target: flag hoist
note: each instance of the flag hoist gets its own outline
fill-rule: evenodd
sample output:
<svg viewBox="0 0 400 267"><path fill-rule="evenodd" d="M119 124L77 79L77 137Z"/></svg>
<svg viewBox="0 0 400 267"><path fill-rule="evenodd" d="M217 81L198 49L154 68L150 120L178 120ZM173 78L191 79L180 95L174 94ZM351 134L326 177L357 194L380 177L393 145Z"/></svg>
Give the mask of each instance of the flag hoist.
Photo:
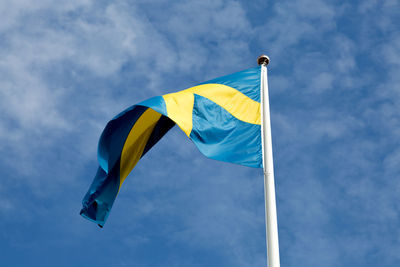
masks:
<svg viewBox="0 0 400 267"><path fill-rule="evenodd" d="M266 211L268 267L279 267L279 253L275 197L270 120L268 95L267 72L268 57L263 55L258 58L259 66L204 82L182 91L154 97L143 101L126 109L109 121L102 133L99 141L97 154L99 166L94 179L82 203L81 215L103 227L123 183L140 159L147 154L150 150L170 129L176 125L184 132L204 155L213 159L256 168L264 168Z"/></svg>

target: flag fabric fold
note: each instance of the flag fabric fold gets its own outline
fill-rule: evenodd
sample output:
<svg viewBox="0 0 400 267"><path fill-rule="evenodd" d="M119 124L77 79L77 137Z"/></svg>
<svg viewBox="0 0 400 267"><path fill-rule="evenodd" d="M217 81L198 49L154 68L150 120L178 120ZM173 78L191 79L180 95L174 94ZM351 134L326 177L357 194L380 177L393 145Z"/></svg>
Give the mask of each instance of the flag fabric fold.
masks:
<svg viewBox="0 0 400 267"><path fill-rule="evenodd" d="M179 92L151 98L133 106L125 110L112 119L106 126L100 138L98 148L98 158L99 166L96 176L83 200L82 216L103 226L123 182L141 158L176 124L193 142L204 155L210 158L251 167L262 168L261 124L260 99L260 66L232 74L209 81Z"/></svg>

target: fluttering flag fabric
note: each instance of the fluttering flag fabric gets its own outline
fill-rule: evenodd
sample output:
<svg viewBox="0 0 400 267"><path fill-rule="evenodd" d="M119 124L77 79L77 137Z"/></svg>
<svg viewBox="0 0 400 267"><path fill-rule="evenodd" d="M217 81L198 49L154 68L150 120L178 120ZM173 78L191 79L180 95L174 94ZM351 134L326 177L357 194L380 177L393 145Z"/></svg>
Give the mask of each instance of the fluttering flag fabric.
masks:
<svg viewBox="0 0 400 267"><path fill-rule="evenodd" d="M98 157L99 167L93 182L83 200L82 216L103 226L123 182L141 158L176 124L193 142L202 153L209 158L243 165L251 167L262 168L261 120L260 91L260 67L256 67L212 80L179 92L151 98L128 108L112 119L106 126L100 138L98 148Z"/></svg>

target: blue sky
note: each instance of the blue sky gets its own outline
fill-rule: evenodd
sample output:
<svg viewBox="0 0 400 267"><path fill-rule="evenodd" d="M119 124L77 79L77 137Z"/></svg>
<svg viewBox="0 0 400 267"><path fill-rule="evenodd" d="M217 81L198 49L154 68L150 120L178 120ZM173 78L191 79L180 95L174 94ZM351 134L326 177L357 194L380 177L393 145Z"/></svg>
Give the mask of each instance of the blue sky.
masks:
<svg viewBox="0 0 400 267"><path fill-rule="evenodd" d="M399 2L395 0L335 1L309 0L287 1L227 1L217 0L187 1L107 1L75 0L66 1L0 1L0 177L0 266L266 266L263 182L262 171L206 159L176 126L141 161L125 182L105 227L101 229L79 216L81 201L95 174L97 141L107 121L126 107L151 97L184 89L206 80L256 66L256 57L263 53L270 55L269 83L279 231L282 266L400 266L400 140L400 61Z"/></svg>

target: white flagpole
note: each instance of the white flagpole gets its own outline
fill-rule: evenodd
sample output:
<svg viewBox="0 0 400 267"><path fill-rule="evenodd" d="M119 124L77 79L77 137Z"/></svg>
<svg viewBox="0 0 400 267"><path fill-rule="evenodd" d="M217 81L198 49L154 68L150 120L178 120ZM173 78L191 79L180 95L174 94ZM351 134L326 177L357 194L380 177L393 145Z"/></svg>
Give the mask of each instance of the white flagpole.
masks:
<svg viewBox="0 0 400 267"><path fill-rule="evenodd" d="M267 75L267 66L269 62L269 58L265 55L261 55L257 60L259 65L261 65L261 121L262 141L263 162L264 178L265 209L266 229L267 257L268 267L280 267L278 232L277 220L276 203L274 177L272 145L271 131L270 114L269 99Z"/></svg>

